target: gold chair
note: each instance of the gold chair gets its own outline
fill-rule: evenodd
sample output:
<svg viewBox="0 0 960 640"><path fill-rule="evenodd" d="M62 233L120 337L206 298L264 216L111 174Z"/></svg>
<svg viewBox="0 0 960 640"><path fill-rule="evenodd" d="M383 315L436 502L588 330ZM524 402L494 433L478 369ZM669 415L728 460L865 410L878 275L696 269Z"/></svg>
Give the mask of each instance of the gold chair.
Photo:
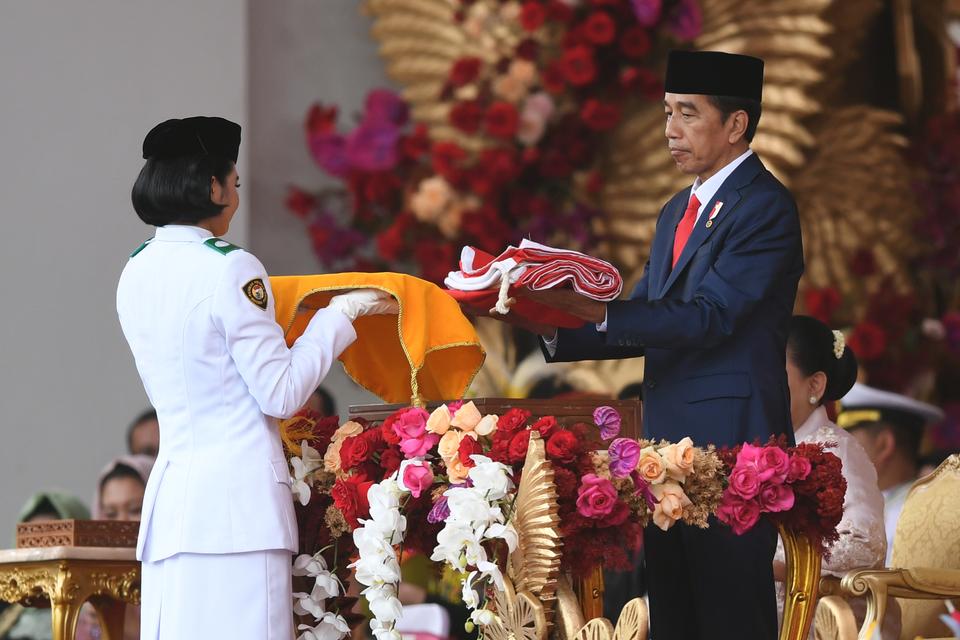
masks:
<svg viewBox="0 0 960 640"><path fill-rule="evenodd" d="M894 598L901 611L900 639L952 637L949 631L938 618L945 610L943 600L960 597L960 455L952 455L931 474L917 481L910 490L899 519L893 543L892 568L878 569L861 569L850 571L839 580L824 581L820 591L825 594L816 615L816 632L819 639L852 640L851 625L852 613L845 598L864 597L867 605L866 618L857 637L867 640L870 628L880 629L888 608L888 596Z"/></svg>

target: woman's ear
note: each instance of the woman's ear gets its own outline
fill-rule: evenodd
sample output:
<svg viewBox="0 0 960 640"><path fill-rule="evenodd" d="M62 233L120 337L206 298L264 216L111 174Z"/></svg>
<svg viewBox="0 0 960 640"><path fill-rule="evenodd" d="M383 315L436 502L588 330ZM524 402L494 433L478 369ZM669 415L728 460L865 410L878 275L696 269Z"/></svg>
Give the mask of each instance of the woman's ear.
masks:
<svg viewBox="0 0 960 640"><path fill-rule="evenodd" d="M827 384L827 377L825 373L821 371L818 371L809 378L809 385L810 395L817 398L818 401L822 400Z"/></svg>
<svg viewBox="0 0 960 640"><path fill-rule="evenodd" d="M216 177L211 176L210 180L211 180L210 194L212 202L219 205L224 205L228 203L225 200L225 190L222 184L218 181Z"/></svg>

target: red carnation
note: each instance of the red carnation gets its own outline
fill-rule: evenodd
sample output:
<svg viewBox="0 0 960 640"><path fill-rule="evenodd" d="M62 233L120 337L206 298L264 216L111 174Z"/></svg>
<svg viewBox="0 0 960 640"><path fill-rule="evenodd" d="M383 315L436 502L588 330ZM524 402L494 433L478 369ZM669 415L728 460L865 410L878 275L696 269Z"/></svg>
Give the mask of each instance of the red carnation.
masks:
<svg viewBox="0 0 960 640"><path fill-rule="evenodd" d="M826 287L818 289L814 288L806 290L804 294L804 304L808 313L815 318L825 323L830 324L833 315L841 305L841 297L839 292L833 287Z"/></svg>
<svg viewBox="0 0 960 640"><path fill-rule="evenodd" d="M555 460L568 463L573 462L579 452L579 442L574 434L566 430L557 430L550 436L546 446L546 453L549 458Z"/></svg>
<svg viewBox="0 0 960 640"><path fill-rule="evenodd" d="M621 113L618 106L611 104L606 104L596 99L590 98L584 105L581 110L580 115L585 124L595 131L607 131L615 127L620 121Z"/></svg>
<svg viewBox="0 0 960 640"><path fill-rule="evenodd" d="M300 218L305 218L312 210L316 204L315 198L297 187L290 186L285 203L286 208Z"/></svg>
<svg viewBox="0 0 960 640"><path fill-rule="evenodd" d="M565 50L561 59L562 70L566 80L575 86L580 87L590 84L596 79L597 70L593 51L589 46L578 45Z"/></svg>
<svg viewBox="0 0 960 640"><path fill-rule="evenodd" d="M369 518L369 504L367 498L367 492L374 482L361 480L358 476L345 479L341 478L336 481L331 491L335 506L340 510L353 529L359 527L358 518Z"/></svg>
<svg viewBox="0 0 960 640"><path fill-rule="evenodd" d="M368 460L372 453L372 449L369 442L361 435L346 438L342 443L340 452L342 468L351 469Z"/></svg>
<svg viewBox="0 0 960 640"><path fill-rule="evenodd" d="M485 131L492 136L505 139L511 138L516 134L519 122L519 115L514 105L507 102L499 101L493 103L487 111L484 122Z"/></svg>
<svg viewBox="0 0 960 640"><path fill-rule="evenodd" d="M553 60L543 71L541 75L541 81L545 90L550 93L556 95L562 93L565 88L565 76L562 61L558 60Z"/></svg>
<svg viewBox="0 0 960 640"><path fill-rule="evenodd" d="M535 0L531 0L523 4L520 16L520 23L524 29L531 32L536 30L542 26L547 16L546 11L541 3Z"/></svg>
<svg viewBox="0 0 960 640"><path fill-rule="evenodd" d="M471 437L464 437L461 441L458 453L459 460L468 468L475 466L475 462L471 458L472 455L479 454L483 454L483 447L478 441Z"/></svg>
<svg viewBox="0 0 960 640"><path fill-rule="evenodd" d="M573 472L566 468L561 466L554 466L554 482L556 487L559 500L563 502L575 500L578 491L579 481L577 477Z"/></svg>
<svg viewBox="0 0 960 640"><path fill-rule="evenodd" d="M463 132L470 134L475 134L480 128L481 123L483 119L483 110L479 101L473 100L457 102L450 110L449 115L449 120L452 125Z"/></svg>
<svg viewBox="0 0 960 640"><path fill-rule="evenodd" d="M457 60L452 67L449 76L449 83L454 87L462 87L474 81L480 72L482 60L476 57L465 57Z"/></svg>
<svg viewBox="0 0 960 640"><path fill-rule="evenodd" d="M524 426L526 422L531 416L531 412L525 409L511 408L507 412L500 416L498 420L496 433L500 433L513 434Z"/></svg>
<svg viewBox="0 0 960 640"><path fill-rule="evenodd" d="M884 329L875 323L868 321L864 321L856 325L847 342L859 360L866 361L874 360L882 356L886 348L887 338Z"/></svg>
<svg viewBox="0 0 960 640"><path fill-rule="evenodd" d="M395 447L391 446L383 451L380 455L380 464L386 476L398 470L403 460L405 459L402 453Z"/></svg>
<svg viewBox="0 0 960 640"><path fill-rule="evenodd" d="M649 35L646 30L638 25L634 25L625 30L621 36L619 42L620 51L627 57L635 59L640 58L648 54L651 48L651 43Z"/></svg>
<svg viewBox="0 0 960 640"><path fill-rule="evenodd" d="M613 41L616 34L616 26L613 20L606 12L599 11L594 13L586 20L584 27L584 34L587 40L592 43L598 45L606 45Z"/></svg>
<svg viewBox="0 0 960 640"><path fill-rule="evenodd" d="M539 419L531 425L531 430L536 431L544 438L547 438L550 433L557 425L557 421L555 417L551 416L546 416Z"/></svg>
<svg viewBox="0 0 960 640"><path fill-rule="evenodd" d="M510 442L509 449L509 458L511 463L516 463L522 461L526 456L529 443L530 432L527 430L523 430L514 435Z"/></svg>

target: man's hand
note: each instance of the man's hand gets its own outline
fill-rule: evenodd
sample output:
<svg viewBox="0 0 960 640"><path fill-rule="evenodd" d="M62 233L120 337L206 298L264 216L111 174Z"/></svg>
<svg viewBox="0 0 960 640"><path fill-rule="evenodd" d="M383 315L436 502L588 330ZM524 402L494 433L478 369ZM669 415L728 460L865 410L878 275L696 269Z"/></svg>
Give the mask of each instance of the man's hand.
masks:
<svg viewBox="0 0 960 640"><path fill-rule="evenodd" d="M488 317L499 320L535 334L551 339L556 335L557 327L545 324L538 323L532 320L527 319L514 312L504 315L499 314L491 309L484 309L472 306L460 302L461 309L465 315L473 317Z"/></svg>
<svg viewBox="0 0 960 640"><path fill-rule="evenodd" d="M606 317L606 304L586 297L569 288L559 288L536 291L525 288L517 293L531 300L569 313L587 322L598 324L603 322Z"/></svg>

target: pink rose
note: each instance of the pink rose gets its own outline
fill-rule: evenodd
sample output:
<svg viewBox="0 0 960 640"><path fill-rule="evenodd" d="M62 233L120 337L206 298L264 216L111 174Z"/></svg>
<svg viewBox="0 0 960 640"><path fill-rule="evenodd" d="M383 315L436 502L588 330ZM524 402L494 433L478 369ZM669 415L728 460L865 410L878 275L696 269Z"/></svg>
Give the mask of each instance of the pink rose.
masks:
<svg viewBox="0 0 960 640"><path fill-rule="evenodd" d="M609 480L599 477L595 474L586 474L582 479L576 503L578 512L584 517L598 519L609 514L613 510L618 498L617 491Z"/></svg>
<svg viewBox="0 0 960 640"><path fill-rule="evenodd" d="M788 474L790 463L790 459L789 454L781 448L774 446L769 446L761 449L757 465L761 481L764 482L771 480L780 483L784 482Z"/></svg>
<svg viewBox="0 0 960 640"><path fill-rule="evenodd" d="M794 455L790 457L789 469L786 480L788 483L805 480L809 475L812 469L809 459L801 455Z"/></svg>
<svg viewBox="0 0 960 640"><path fill-rule="evenodd" d="M759 493L761 484L756 467L750 464L741 465L738 463L731 474L729 481L729 490L741 499L748 500L752 499Z"/></svg>
<svg viewBox="0 0 960 640"><path fill-rule="evenodd" d="M422 456L439 441L439 435L427 432L426 426L429 415L425 410L418 408L411 408L400 413L392 423L394 431L400 439L400 447L406 457L410 458Z"/></svg>
<svg viewBox="0 0 960 640"><path fill-rule="evenodd" d="M752 529L759 519L760 507L756 500L745 500L733 494L729 488L724 493L717 514L718 519L732 528L735 534L741 535Z"/></svg>
<svg viewBox="0 0 960 640"><path fill-rule="evenodd" d="M434 479L433 473L429 464L421 461L405 463L401 478L403 486L407 488L415 498L419 498L422 492L426 491L432 486Z"/></svg>
<svg viewBox="0 0 960 640"><path fill-rule="evenodd" d="M792 508L794 504L794 493L792 488L783 484L767 484L760 490L759 499L761 509L766 512L780 512L788 510Z"/></svg>
<svg viewBox="0 0 960 640"><path fill-rule="evenodd" d="M747 443L744 443L737 455L736 462L736 466L749 465L758 466L760 456L761 448Z"/></svg>

